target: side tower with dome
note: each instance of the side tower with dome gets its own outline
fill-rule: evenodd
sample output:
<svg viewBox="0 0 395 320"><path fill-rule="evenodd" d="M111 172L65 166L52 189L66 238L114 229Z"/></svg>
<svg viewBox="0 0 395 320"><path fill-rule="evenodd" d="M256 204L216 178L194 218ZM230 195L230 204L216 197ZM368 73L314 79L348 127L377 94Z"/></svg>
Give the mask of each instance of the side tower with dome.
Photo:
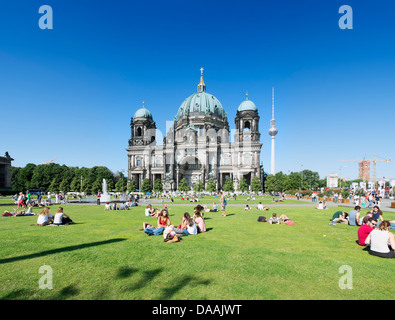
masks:
<svg viewBox="0 0 395 320"><path fill-rule="evenodd" d="M245 178L249 184L255 175L261 180L262 174L260 164L260 139L258 110L253 102L247 99L240 104L236 116L236 132L233 143L229 141L230 131L227 115L220 101L213 95L207 92L203 77L203 69L201 69L200 81L197 87L197 91L185 99L181 104L173 120L173 125L166 134L163 145L157 145L155 139L156 126L152 114L144 107L136 111L131 121L131 136L128 149L128 180L134 180L139 190L144 178L149 178L153 186L156 179L161 179L165 191L177 191L180 181L185 178L191 190L199 180L206 186L211 178L216 185L218 190L221 190L227 178L231 178L236 188L241 178Z"/></svg>

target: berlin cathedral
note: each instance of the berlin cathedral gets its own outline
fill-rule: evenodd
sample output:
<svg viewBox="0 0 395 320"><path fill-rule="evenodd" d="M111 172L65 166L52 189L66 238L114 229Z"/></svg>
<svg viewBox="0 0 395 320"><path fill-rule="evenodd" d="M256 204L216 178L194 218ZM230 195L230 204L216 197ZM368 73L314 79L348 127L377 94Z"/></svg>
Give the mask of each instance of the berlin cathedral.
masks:
<svg viewBox="0 0 395 320"><path fill-rule="evenodd" d="M262 183L263 173L263 168L260 164L260 154L261 150L258 109L252 101L247 98L238 107L235 119L236 128L233 141L229 142L230 130L227 115L219 100L213 95L207 92L203 77L203 69L201 69L200 83L198 84L197 91L184 100L179 108L171 126L163 140L163 145L156 145L156 126L153 116L143 103L143 107L136 111L130 122L131 132L128 150L128 180L134 180L138 190L141 189L143 179L148 178L153 186L157 179L161 180L164 191L177 191L181 179L185 178L191 190L199 180L206 186L211 178L217 186L217 190L221 190L227 178L231 179L236 190L241 178L245 178L249 186L255 175Z"/></svg>

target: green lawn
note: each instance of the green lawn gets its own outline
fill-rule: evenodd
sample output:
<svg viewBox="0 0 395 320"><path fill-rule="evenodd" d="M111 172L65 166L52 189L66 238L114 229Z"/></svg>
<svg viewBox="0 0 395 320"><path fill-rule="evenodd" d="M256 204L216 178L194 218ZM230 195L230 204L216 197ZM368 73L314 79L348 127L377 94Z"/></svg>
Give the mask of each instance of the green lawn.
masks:
<svg viewBox="0 0 395 320"><path fill-rule="evenodd" d="M156 221L144 216L144 206L135 207L128 211L104 211L103 206L89 205L65 205L65 210L77 224L63 227L38 227L29 225L36 222L37 217L0 217L1 244L0 251L0 299L180 299L226 299L239 300L252 299L395 299L395 261L370 256L366 250L356 244L357 228L344 225L328 226L329 219L337 209L317 210L311 207L272 207L266 212L254 210L245 213L242 206L227 206L228 217L221 217L221 213L205 213L207 233L184 237L180 243L165 243L162 236L148 236L139 230L143 221ZM295 221L294 226L261 224L256 221L259 215L267 216L274 212L287 215ZM39 289L39 267L49 265L53 271L53 290ZM338 280L344 275L338 271L342 265L350 266L352 270L353 288L340 290ZM172 224L180 224L182 213L193 208L169 205ZM395 213L384 212L384 218L391 220L395 219ZM12 207L0 207L1 212ZM56 212L56 206L52 206L51 213Z"/></svg>

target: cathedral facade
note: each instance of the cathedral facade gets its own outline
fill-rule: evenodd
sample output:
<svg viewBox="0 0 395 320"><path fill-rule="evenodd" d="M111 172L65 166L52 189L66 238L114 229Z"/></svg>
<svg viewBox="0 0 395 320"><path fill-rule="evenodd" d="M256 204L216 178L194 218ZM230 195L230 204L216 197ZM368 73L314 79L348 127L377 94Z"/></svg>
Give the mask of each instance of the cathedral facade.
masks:
<svg viewBox="0 0 395 320"><path fill-rule="evenodd" d="M230 130L227 115L218 99L213 95L206 92L206 86L203 80L203 69L201 69L201 76L197 91L183 101L174 119L173 124L166 134L163 140L163 145L156 145L156 125L153 116L143 103L143 107L136 111L130 122L131 132L128 150L128 180L134 180L138 190L141 189L143 179L148 178L153 186L157 179L161 180L164 191L177 191L181 179L185 178L191 190L194 184L201 180L206 187L211 178L217 186L217 190L221 190L227 178L231 179L236 190L241 179L245 178L249 185L255 175L262 182L263 169L260 164L260 156L262 144L260 143L259 120L258 110L253 102L246 96L246 100L242 102L238 108L235 119L234 140L230 142Z"/></svg>

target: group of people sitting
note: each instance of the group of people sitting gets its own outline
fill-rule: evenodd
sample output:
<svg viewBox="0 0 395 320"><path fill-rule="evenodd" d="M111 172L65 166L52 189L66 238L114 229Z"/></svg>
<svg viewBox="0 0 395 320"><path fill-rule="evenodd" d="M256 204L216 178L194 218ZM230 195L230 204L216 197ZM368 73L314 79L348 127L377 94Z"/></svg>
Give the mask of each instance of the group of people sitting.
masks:
<svg viewBox="0 0 395 320"><path fill-rule="evenodd" d="M117 203L109 204L111 203L107 202L104 207L104 210L129 210L129 206L133 206L133 204L129 205L128 202L122 203L118 206Z"/></svg>
<svg viewBox="0 0 395 320"><path fill-rule="evenodd" d="M362 224L358 230L358 244L362 246L369 246L369 254L380 257L385 258L395 258L395 237L393 233L388 230L391 228L391 222L387 220L383 220L380 224L376 218L365 216L363 219Z"/></svg>
<svg viewBox="0 0 395 320"><path fill-rule="evenodd" d="M74 223L69 216L65 214L62 207L58 207L57 211L56 212L53 216L50 212L50 208L48 207L44 207L44 208L38 216L37 222L36 224L32 224L32 226L39 226L58 225L56 226L64 225L75 224Z"/></svg>
<svg viewBox="0 0 395 320"><path fill-rule="evenodd" d="M204 215L204 207L198 204L194 209L194 215L191 217L189 213L185 212L182 218L181 225L180 223L177 227L171 223L168 212L168 208L164 206L160 211L155 210L151 205L147 205L145 216L157 217L157 223L155 227L153 224L147 222L143 222L143 228L139 231L143 231L150 236L153 235L164 235L164 241L173 242L179 241L180 237L187 235L195 235L206 231L205 221L203 217Z"/></svg>
<svg viewBox="0 0 395 320"><path fill-rule="evenodd" d="M344 223L353 226L358 226L358 244L362 246L368 246L370 254L384 258L395 258L395 241L394 234L388 231L391 229L395 229L395 220L392 221L384 220L382 212L378 206L374 206L372 211L367 212L366 216L360 217L361 206L356 205L350 213L339 211L335 212L329 224L334 225L338 223Z"/></svg>

